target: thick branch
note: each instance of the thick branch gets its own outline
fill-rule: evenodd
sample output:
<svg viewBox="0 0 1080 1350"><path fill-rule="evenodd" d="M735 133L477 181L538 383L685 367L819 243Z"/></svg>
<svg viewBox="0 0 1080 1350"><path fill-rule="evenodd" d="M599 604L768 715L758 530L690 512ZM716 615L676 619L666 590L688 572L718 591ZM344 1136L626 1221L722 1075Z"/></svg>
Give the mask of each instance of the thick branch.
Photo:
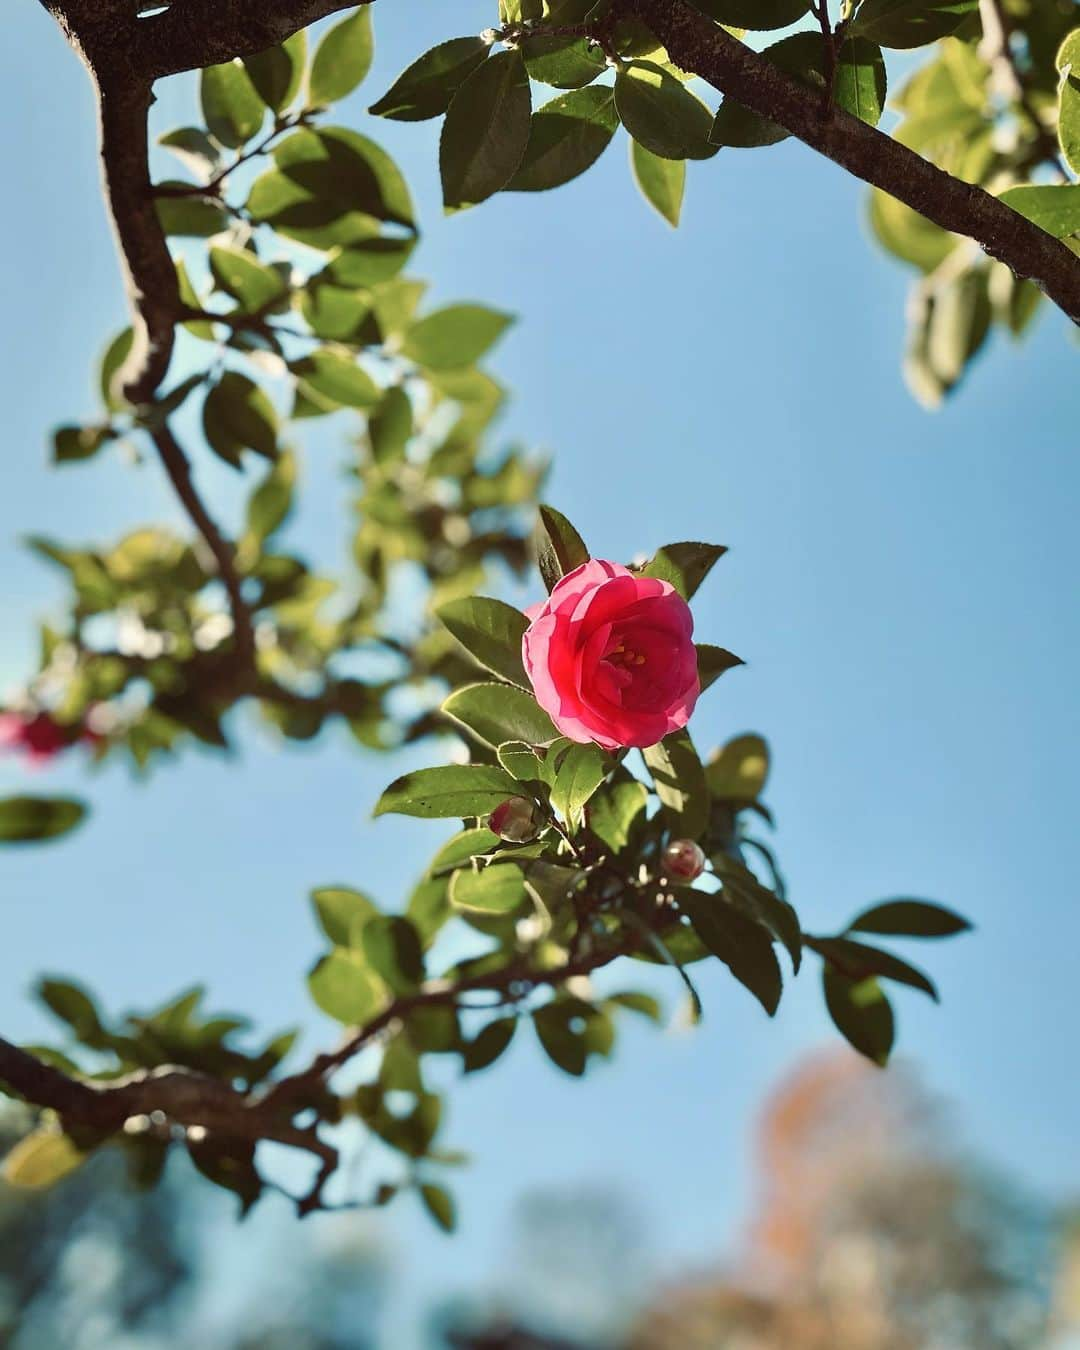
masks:
<svg viewBox="0 0 1080 1350"><path fill-rule="evenodd" d="M989 255L1005 263L1016 275L1032 279L1075 323L1080 323L1080 259L1062 244L980 188L950 176L897 141L835 107L824 117L819 92L792 79L681 0L616 0L622 12L643 20L679 67L708 81L718 90L773 121L857 177L879 187L945 229L977 241Z"/></svg>

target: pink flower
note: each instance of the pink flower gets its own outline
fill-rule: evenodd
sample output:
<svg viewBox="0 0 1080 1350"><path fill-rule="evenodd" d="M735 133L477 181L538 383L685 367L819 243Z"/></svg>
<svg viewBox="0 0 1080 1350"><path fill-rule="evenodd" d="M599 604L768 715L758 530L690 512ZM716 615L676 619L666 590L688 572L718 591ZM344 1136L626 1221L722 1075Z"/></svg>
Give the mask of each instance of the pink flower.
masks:
<svg viewBox="0 0 1080 1350"><path fill-rule="evenodd" d="M636 575L618 564L593 558L561 579L546 601L526 611L531 623L523 638L523 660L537 699L563 735L576 742L594 741L606 749L650 746L687 724L700 690L690 607L667 581Z"/></svg>
<svg viewBox="0 0 1080 1350"><path fill-rule="evenodd" d="M0 749L10 749L20 752L32 763L41 764L53 758L70 743L69 734L46 713L42 712L31 716L9 713L0 714Z"/></svg>

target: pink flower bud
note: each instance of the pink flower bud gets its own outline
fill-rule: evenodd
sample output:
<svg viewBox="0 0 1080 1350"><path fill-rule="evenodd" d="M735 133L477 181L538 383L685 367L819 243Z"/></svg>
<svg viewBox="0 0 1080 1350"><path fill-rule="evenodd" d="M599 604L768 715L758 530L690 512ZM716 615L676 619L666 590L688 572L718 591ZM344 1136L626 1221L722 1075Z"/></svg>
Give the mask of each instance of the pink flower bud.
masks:
<svg viewBox="0 0 1080 1350"><path fill-rule="evenodd" d="M697 879L705 871L706 857L700 846L694 841L687 839L677 839L668 844L662 856L662 868L669 876L680 882L689 882Z"/></svg>
<svg viewBox="0 0 1080 1350"><path fill-rule="evenodd" d="M536 838L542 826L542 817L535 803L524 797L516 796L504 801L491 812L488 823L491 830L503 840L512 843L526 843Z"/></svg>

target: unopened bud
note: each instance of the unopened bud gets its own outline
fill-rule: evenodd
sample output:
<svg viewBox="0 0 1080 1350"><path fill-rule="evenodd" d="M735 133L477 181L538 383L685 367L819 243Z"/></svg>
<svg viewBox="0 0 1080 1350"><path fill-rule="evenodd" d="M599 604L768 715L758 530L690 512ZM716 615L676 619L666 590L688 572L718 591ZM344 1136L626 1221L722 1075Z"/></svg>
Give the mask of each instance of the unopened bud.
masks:
<svg viewBox="0 0 1080 1350"><path fill-rule="evenodd" d="M536 838L542 828L543 818L536 804L525 797L515 796L504 801L491 812L488 823L490 829L504 841L514 843L526 843Z"/></svg>
<svg viewBox="0 0 1080 1350"><path fill-rule="evenodd" d="M662 866L665 873L677 881L689 882L697 879L705 871L706 857L700 846L694 841L687 839L677 839L668 844L662 856Z"/></svg>

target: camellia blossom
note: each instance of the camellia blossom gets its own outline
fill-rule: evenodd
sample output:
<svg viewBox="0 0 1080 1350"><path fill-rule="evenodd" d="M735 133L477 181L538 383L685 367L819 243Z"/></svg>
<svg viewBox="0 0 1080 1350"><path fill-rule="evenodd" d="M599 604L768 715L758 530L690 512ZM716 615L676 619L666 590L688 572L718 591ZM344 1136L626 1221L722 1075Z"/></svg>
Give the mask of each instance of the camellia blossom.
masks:
<svg viewBox="0 0 1080 1350"><path fill-rule="evenodd" d="M562 578L545 601L525 611L531 622L523 638L523 661L538 702L564 736L579 743L595 742L605 749L651 746L688 723L700 690L692 615L688 604L667 581L635 574L620 564L593 558Z"/></svg>
<svg viewBox="0 0 1080 1350"><path fill-rule="evenodd" d="M41 764L51 760L71 743L69 735L48 713L40 712L32 715L23 715L16 713L0 713L0 749L10 749L21 753L33 763Z"/></svg>

